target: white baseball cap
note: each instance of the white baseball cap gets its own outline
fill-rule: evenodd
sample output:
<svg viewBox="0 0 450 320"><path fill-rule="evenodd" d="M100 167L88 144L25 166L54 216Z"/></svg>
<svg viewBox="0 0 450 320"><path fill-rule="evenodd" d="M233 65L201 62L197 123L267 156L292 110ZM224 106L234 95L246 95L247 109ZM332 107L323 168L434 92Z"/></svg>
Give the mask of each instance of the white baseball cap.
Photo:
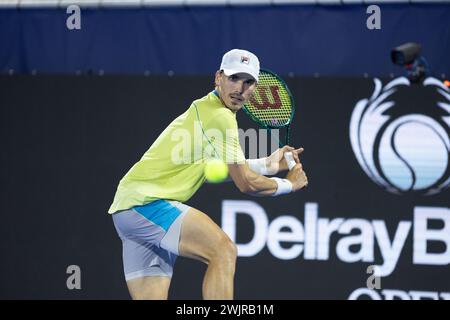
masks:
<svg viewBox="0 0 450 320"><path fill-rule="evenodd" d="M233 49L224 54L220 68L220 70L224 71L225 75L230 76L234 74L241 73L246 73L250 75L257 81L259 76L260 66L259 60L256 55L248 51L239 49Z"/></svg>

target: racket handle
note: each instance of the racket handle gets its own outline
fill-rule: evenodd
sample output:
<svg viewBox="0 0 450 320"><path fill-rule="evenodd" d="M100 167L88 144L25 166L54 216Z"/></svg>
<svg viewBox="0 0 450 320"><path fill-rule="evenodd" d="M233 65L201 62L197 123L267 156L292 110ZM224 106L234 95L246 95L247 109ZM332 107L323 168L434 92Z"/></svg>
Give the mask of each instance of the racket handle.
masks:
<svg viewBox="0 0 450 320"><path fill-rule="evenodd" d="M293 170L292 169L296 164L295 160L294 160L292 152L286 152L284 155L287 162L287 163L289 170Z"/></svg>

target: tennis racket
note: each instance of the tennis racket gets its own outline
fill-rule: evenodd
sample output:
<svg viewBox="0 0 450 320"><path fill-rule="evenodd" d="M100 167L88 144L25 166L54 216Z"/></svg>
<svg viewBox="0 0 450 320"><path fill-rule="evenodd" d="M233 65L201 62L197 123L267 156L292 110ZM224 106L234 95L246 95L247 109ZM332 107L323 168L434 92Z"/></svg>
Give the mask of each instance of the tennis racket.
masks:
<svg viewBox="0 0 450 320"><path fill-rule="evenodd" d="M285 82L276 74L266 69L260 69L258 85L252 97L242 108L248 116L261 127L266 129L271 137L271 130L276 129L286 129L284 144L278 141L279 147L289 144L290 126L294 115L295 107L293 96ZM286 152L284 155L290 171L296 164L292 152Z"/></svg>

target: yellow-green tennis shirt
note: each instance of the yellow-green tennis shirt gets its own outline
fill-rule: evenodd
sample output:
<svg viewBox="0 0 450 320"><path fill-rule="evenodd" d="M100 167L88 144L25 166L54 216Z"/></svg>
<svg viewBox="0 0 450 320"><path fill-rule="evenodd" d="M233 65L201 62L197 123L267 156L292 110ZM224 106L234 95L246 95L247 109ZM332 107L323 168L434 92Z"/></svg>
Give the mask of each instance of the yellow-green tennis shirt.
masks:
<svg viewBox="0 0 450 320"><path fill-rule="evenodd" d="M112 204L107 213L112 213L139 205L143 205L158 199L174 200L184 202L191 198L205 181L204 170L206 162L212 158L220 158L227 163L245 163L245 157L240 146L236 114L224 106L214 91L200 99L195 100L187 110L173 121L160 135L142 157L125 175L120 181Z"/></svg>

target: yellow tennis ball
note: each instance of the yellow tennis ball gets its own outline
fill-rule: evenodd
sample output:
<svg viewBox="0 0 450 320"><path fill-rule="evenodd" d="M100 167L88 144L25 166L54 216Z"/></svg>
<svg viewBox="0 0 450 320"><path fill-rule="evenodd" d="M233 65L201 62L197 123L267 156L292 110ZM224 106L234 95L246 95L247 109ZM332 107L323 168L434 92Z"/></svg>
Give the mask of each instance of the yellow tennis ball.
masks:
<svg viewBox="0 0 450 320"><path fill-rule="evenodd" d="M227 178L228 174L228 166L221 160L215 159L206 163L205 169L204 170L205 176L208 181L212 183L217 183L221 182Z"/></svg>

